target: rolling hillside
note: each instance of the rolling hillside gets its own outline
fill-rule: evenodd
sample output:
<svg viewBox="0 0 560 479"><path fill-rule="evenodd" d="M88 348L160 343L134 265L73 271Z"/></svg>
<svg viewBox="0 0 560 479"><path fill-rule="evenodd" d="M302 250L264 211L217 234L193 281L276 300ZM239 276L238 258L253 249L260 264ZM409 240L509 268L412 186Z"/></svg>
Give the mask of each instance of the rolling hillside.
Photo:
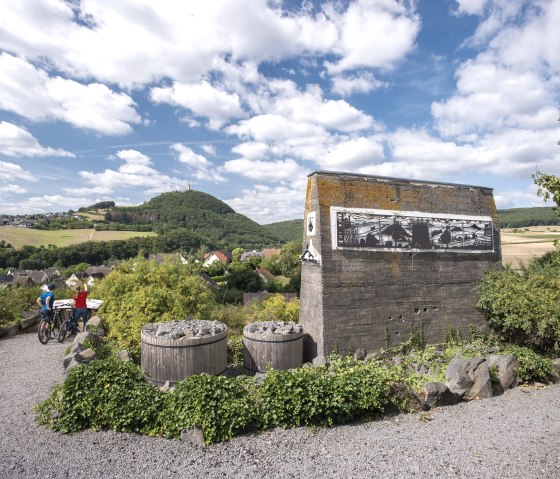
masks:
<svg viewBox="0 0 560 479"><path fill-rule="evenodd" d="M156 232L165 233L174 228L186 228L214 242L219 242L229 247L242 246L247 248L279 245L282 241L276 234L243 215L237 213L225 203L209 194L193 190L164 193L136 207L119 207L111 208L105 215L105 221L129 225L151 225Z"/></svg>

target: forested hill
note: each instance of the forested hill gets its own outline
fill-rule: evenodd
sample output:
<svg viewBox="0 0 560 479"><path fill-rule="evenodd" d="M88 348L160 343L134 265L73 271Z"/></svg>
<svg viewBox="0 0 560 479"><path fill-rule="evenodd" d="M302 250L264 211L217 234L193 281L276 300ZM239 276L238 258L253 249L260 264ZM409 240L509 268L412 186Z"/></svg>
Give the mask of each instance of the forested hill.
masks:
<svg viewBox="0 0 560 479"><path fill-rule="evenodd" d="M136 207L118 207L112 208L106 213L105 218L108 222L130 225L151 225L156 232L164 233L174 228L186 228L214 242L220 242L228 246L242 246L246 247L278 245L281 241L275 234L243 215L237 213L225 203L211 195L195 190L187 190L164 193Z"/></svg>
<svg viewBox="0 0 560 479"><path fill-rule="evenodd" d="M298 241L302 240L303 236L303 219L295 219L280 222L263 225L270 233L278 237L284 241Z"/></svg>
<svg viewBox="0 0 560 479"><path fill-rule="evenodd" d="M530 208L515 208L498 210L498 215L500 222L500 226L503 228L514 228L544 225L555 225L560 223L558 218L554 213L551 207L534 207Z"/></svg>

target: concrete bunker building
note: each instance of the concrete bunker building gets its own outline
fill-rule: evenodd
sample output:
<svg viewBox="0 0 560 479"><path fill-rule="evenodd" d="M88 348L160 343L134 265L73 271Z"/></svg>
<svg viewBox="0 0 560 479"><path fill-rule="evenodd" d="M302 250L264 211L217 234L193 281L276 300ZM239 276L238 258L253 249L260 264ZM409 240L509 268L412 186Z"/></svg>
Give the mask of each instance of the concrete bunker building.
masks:
<svg viewBox="0 0 560 479"><path fill-rule="evenodd" d="M478 186L321 171L309 174L305 206L302 269L300 322L306 331L305 346L306 360L323 357L334 351L348 352L360 347L370 350L400 343L408 338L412 331L422 331L428 343L444 342L449 325L466 334L470 325L483 326L484 319L476 307L479 295L475 288L488 267L501 267L500 231L492 189Z"/></svg>

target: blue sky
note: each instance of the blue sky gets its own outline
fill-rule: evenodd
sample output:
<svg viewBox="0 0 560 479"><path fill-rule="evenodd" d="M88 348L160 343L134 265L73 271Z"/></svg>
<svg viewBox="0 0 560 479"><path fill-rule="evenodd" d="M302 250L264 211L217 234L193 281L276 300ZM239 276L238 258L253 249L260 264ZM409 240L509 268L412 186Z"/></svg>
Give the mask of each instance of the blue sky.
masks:
<svg viewBox="0 0 560 479"><path fill-rule="evenodd" d="M530 177L535 169L560 175L559 116L560 76L560 0L431 0L419 1L365 0L323 2L307 0L215 0L211 1L139 0L2 0L0 8L0 213L9 214L73 210L105 199L121 205L137 205L162 192L191 188L210 193L261 224L303 217L307 174L318 169L472 184L493 187L498 207L543 206Z"/></svg>

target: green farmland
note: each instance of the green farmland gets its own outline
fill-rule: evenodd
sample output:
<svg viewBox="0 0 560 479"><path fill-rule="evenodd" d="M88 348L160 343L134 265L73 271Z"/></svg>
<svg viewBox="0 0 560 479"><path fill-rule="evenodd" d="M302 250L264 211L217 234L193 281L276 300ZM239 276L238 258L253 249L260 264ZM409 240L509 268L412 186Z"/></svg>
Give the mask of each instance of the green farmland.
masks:
<svg viewBox="0 0 560 479"><path fill-rule="evenodd" d="M63 247L88 241L99 241L124 240L133 237L157 236L151 232L119 231L98 231L91 229L42 230L9 226L2 226L0 229L0 239L10 244L17 249L27 245L38 247L42 245L47 246L50 244L59 247Z"/></svg>

